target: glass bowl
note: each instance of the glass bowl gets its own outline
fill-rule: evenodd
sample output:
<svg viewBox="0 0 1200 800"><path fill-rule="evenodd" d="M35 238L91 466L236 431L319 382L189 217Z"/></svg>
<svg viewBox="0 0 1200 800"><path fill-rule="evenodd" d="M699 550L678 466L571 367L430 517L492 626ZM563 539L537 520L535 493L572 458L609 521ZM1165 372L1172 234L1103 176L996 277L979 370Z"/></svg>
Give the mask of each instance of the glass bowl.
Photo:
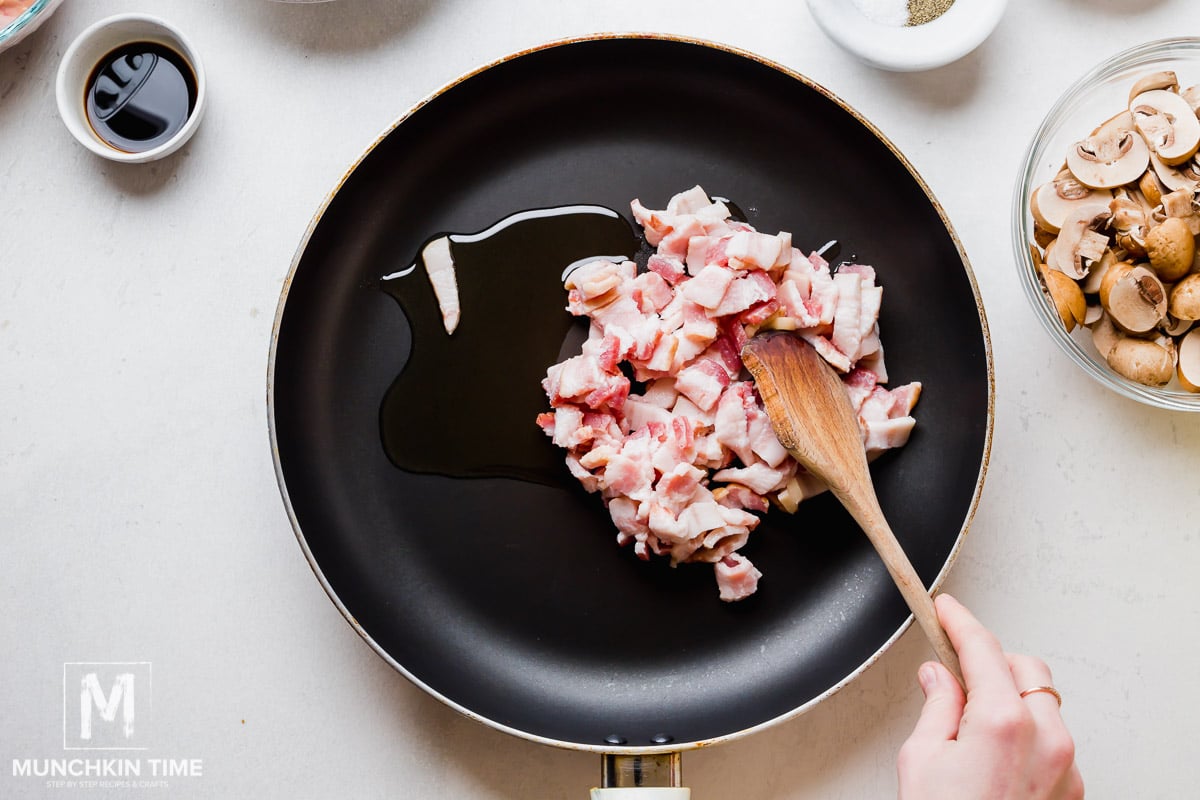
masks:
<svg viewBox="0 0 1200 800"><path fill-rule="evenodd" d="M14 45L37 29L53 12L63 0L36 0L19 15L6 24L0 23L0 52Z"/></svg>
<svg viewBox="0 0 1200 800"><path fill-rule="evenodd" d="M1114 372L1092 344L1090 330L1081 326L1068 334L1054 306L1043 290L1029 245L1034 242L1034 222L1030 209L1031 194L1039 185L1053 178L1063 166L1070 145L1087 137L1099 125L1128 106L1128 93L1136 80L1146 74L1167 70L1176 71L1181 88L1200 83L1200 37L1184 37L1153 41L1125 50L1100 63L1071 86L1051 108L1026 151L1012 206L1012 239L1021 285L1043 327L1074 363L1103 385L1121 395L1159 408L1183 411L1200 411L1200 395L1181 389L1177 377L1161 388L1136 383Z"/></svg>

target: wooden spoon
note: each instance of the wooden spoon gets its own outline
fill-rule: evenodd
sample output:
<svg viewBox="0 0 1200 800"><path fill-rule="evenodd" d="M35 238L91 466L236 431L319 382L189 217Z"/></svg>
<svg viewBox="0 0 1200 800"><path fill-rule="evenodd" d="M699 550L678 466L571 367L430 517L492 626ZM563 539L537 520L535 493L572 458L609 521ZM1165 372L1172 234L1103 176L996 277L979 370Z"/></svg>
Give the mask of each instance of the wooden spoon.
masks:
<svg viewBox="0 0 1200 800"><path fill-rule="evenodd" d="M742 361L753 376L778 439L803 467L823 481L865 531L940 660L963 683L958 657L937 618L932 599L891 530L878 503L868 467L859 421L840 378L810 344L790 333L780 332L755 336L741 350Z"/></svg>

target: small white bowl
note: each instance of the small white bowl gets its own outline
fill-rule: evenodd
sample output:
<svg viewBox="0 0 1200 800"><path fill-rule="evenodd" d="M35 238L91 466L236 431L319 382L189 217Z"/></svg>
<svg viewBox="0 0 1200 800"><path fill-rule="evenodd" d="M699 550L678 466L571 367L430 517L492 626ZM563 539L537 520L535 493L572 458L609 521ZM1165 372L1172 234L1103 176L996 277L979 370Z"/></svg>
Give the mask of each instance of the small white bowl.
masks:
<svg viewBox="0 0 1200 800"><path fill-rule="evenodd" d="M4 26L0 26L0 51L4 51L35 31L56 9L63 0L36 0L21 14Z"/></svg>
<svg viewBox="0 0 1200 800"><path fill-rule="evenodd" d="M992 33L1002 15L1008 0L956 0L944 14L927 23L913 26L891 25L870 19L852 0L808 0L809 9L816 22L834 42L869 65L889 71L922 71L942 66L965 56L979 46Z"/></svg>
<svg viewBox="0 0 1200 800"><path fill-rule="evenodd" d="M122 14L98 21L82 32L70 45L64 55L57 74L56 94L59 113L69 131L83 145L97 155L115 161L127 163L144 163L162 158L178 150L195 132L206 108L207 96L205 72L198 54L181 32L160 18L142 14ZM88 82L100 61L115 49L136 42L148 42L164 46L178 53L190 65L196 84L195 103L187 121L173 137L154 148L138 152L120 150L107 143L98 136L88 121L85 100Z"/></svg>

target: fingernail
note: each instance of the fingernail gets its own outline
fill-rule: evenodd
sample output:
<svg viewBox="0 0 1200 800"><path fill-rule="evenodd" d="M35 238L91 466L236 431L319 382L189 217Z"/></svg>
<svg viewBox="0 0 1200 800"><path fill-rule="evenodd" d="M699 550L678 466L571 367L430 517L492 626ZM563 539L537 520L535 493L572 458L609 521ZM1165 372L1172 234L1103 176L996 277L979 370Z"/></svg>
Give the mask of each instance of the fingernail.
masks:
<svg viewBox="0 0 1200 800"><path fill-rule="evenodd" d="M936 669L932 664L926 663L919 668L918 675L918 681L923 691L927 694L935 687L938 681L938 674Z"/></svg>

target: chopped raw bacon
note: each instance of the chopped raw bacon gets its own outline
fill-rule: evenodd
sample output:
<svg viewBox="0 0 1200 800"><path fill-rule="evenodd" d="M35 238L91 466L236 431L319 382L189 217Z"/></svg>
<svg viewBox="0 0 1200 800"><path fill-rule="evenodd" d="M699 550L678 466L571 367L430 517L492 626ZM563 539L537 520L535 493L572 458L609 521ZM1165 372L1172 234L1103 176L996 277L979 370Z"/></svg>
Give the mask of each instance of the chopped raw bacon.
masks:
<svg viewBox="0 0 1200 800"><path fill-rule="evenodd" d="M696 186L670 199L665 210L650 210L634 199L630 208L655 252L640 275L634 262L599 259L576 268L565 279L569 312L592 320L589 335L579 354L549 368L543 385L553 410L538 415L536 422L556 446L565 448L567 469L590 492L598 492L606 503L621 546L631 546L637 558L669 557L672 563L713 563L721 600L740 600L756 591L761 573L738 552L772 504L789 511L827 487L800 468L774 434L763 405L740 361L740 347L760 328L791 330L806 340L839 372L859 420L867 455L905 444L915 423L911 413L922 388L918 382L888 390L878 331L882 290L870 265L842 264L835 272L818 253L803 255L786 232L770 236L729 218L729 209Z"/></svg>
<svg viewBox="0 0 1200 800"><path fill-rule="evenodd" d="M700 409L706 411L711 410L715 407L723 392L730 382L728 372L720 365L710 359L702 359L679 371L675 381L675 389L690 400Z"/></svg>
<svg viewBox="0 0 1200 800"><path fill-rule="evenodd" d="M783 487L791 476L786 469L774 469L761 462L757 462L747 467L722 469L713 475L713 480L743 485L755 492L765 495Z"/></svg>
<svg viewBox="0 0 1200 800"><path fill-rule="evenodd" d="M744 599L755 592L762 574L749 560L732 552L716 563L715 572L721 599L727 601L734 601Z"/></svg>
<svg viewBox="0 0 1200 800"><path fill-rule="evenodd" d="M771 278L761 271L755 271L731 281L719 303L711 313L717 317L727 317L744 311L756 304L774 299L778 289ZM705 267L706 271L712 267Z"/></svg>
<svg viewBox="0 0 1200 800"><path fill-rule="evenodd" d="M650 256L647 262L647 268L663 277L669 284L674 285L687 276L683 264L678 258L657 254Z"/></svg>
<svg viewBox="0 0 1200 800"><path fill-rule="evenodd" d="M757 493L747 487L736 484L729 484L713 491L714 498L722 505L733 508L738 508L765 513L769 507L769 503L765 496Z"/></svg>
<svg viewBox="0 0 1200 800"><path fill-rule="evenodd" d="M783 234L772 236L752 231L741 231L733 235L726 248L726 253L730 266L740 269L750 269L767 270L787 264L791 255L791 234Z"/></svg>
<svg viewBox="0 0 1200 800"><path fill-rule="evenodd" d="M680 292L683 297L698 305L710 310L716 310L722 303L723 299L736 277L736 273L724 267L714 264L705 266L694 277L683 284Z"/></svg>

